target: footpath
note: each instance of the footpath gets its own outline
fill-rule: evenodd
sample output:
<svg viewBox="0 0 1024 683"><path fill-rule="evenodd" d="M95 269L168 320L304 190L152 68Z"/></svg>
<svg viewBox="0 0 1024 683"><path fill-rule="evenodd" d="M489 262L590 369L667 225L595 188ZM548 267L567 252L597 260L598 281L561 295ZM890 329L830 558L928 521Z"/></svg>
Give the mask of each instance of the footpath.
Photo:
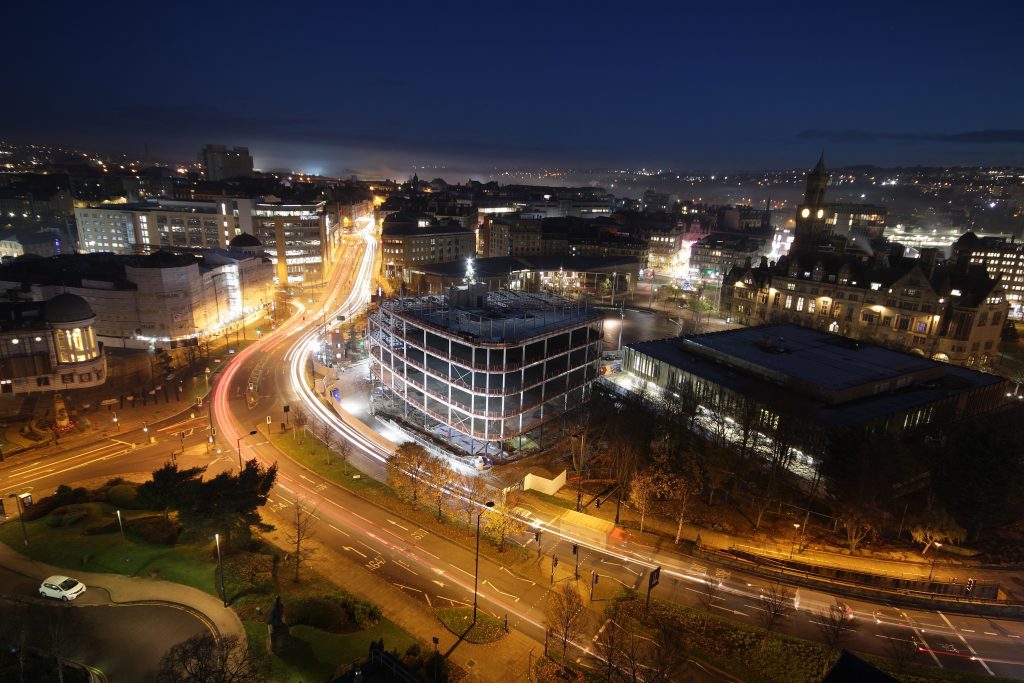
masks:
<svg viewBox="0 0 1024 683"><path fill-rule="evenodd" d="M684 523L680 542L699 543L705 548L727 551L737 550L775 560L786 560L793 553L794 560L820 567L843 569L897 578L925 579L931 571L934 581L965 583L967 579L999 584L1011 599L1018 599L1024 591L1020 567L1002 567L984 566L965 558L933 551L927 556L908 550L886 554L890 557L881 557L869 550L852 552L799 543L799 537L778 541L762 537L734 535ZM675 522L649 513L644 520L645 532L639 533L639 515L623 502L620 513L620 526L630 530L632 543L661 552L683 552L674 542L677 526ZM575 488L569 485L555 496L569 504L563 507L536 496L528 496L529 507L547 517L554 518L575 507ZM613 500L599 508L591 504L584 513L608 522L614 522L615 506Z"/></svg>
<svg viewBox="0 0 1024 683"><path fill-rule="evenodd" d="M498 642L482 645L462 642L442 625L425 603L412 597L391 583L367 571L364 567L321 543L314 541L315 551L305 566L328 578L343 577L338 583L340 587L356 596L377 604L385 617L411 634L429 647L434 637L439 639L438 652L467 672L466 683L517 683L529 681L530 664L544 655L544 645L514 629ZM288 542L282 529L287 528L287 522L282 521L276 530L267 534L267 538L280 547L288 547ZM386 650L391 646L385 641Z"/></svg>
<svg viewBox="0 0 1024 683"><path fill-rule="evenodd" d="M107 592L112 603L122 604L141 603L156 603L185 610L194 614L219 636L237 636L245 643L245 632L241 621L232 609L224 607L220 599L195 588L162 580L127 576L115 574L74 571L37 561L18 553L4 544L0 544L0 566L24 576L40 580L52 575L73 575L91 590L99 588Z"/></svg>

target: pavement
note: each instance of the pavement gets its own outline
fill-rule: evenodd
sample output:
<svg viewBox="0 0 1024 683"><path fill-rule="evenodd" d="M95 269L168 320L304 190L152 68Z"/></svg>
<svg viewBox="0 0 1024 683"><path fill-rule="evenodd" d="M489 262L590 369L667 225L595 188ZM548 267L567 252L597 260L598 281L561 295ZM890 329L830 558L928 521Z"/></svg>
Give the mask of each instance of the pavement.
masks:
<svg viewBox="0 0 1024 683"><path fill-rule="evenodd" d="M242 622L234 611L225 607L219 599L195 588L162 580L105 573L84 572L58 567L37 561L18 553L8 546L0 543L0 567L16 574L41 581L50 575L70 575L87 585L87 594L98 589L106 592L109 597L109 603L118 605L135 604L163 605L182 609L195 616L209 628L221 636L236 635L244 642L245 634Z"/></svg>

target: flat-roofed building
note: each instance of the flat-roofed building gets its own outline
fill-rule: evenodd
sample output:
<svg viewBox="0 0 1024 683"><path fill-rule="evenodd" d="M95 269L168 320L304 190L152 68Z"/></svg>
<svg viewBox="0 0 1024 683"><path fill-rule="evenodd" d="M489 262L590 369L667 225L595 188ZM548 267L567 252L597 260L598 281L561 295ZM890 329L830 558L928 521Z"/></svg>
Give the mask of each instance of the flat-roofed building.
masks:
<svg viewBox="0 0 1024 683"><path fill-rule="evenodd" d="M590 307L552 295L511 292L488 292L486 284L480 283L450 288L445 295L387 300L369 320L371 375L387 390L391 407L403 420L470 453L499 452L507 448L522 448L523 438L543 448L561 428L560 419L589 401L591 384L597 378L603 332L603 315Z"/></svg>

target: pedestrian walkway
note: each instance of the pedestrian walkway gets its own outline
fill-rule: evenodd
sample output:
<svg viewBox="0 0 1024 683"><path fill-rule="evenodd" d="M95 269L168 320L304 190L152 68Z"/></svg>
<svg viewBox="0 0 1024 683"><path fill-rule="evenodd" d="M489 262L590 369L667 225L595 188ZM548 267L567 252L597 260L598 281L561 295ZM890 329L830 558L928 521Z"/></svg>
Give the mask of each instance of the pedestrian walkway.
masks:
<svg viewBox="0 0 1024 683"><path fill-rule="evenodd" d="M430 644L435 636L439 639L438 650L468 673L467 683L517 683L531 680L528 675L530 663L543 654L543 645L514 629L504 638L494 643L479 645L463 642L445 628L425 604L411 597L389 582L378 577L345 556L318 543L308 566L323 576L331 579L343 577L338 585L354 595L377 604L385 617L407 631L423 643ZM282 522L276 531L269 533L267 539L282 547L289 547L283 531L287 524Z"/></svg>
<svg viewBox="0 0 1024 683"><path fill-rule="evenodd" d="M956 581L963 583L969 578L984 582L998 583L1006 591L1020 589L1016 579L1021 573L1019 567L983 567L968 559L944 554L923 556L909 549L898 553L898 558L880 557L867 551L861 554L851 554L840 549L797 545L798 537L778 541L757 535L743 536L724 533L684 523L680 541L695 543L699 537L702 547L719 550L739 550L768 559L789 559L791 552L796 560L816 566L847 569L874 574L907 579L925 579L931 571L936 582ZM645 533L639 533L639 515L623 503L620 515L620 525L631 530L631 543L646 546L659 552L681 553L682 549L674 543L677 527L676 523L666 518L648 514L644 519ZM565 508L529 495L529 506L545 517L557 517L565 512ZM608 521L614 521L615 505L608 505L601 508L587 507L586 514ZM570 491L568 486L556 496L575 505L575 490Z"/></svg>
<svg viewBox="0 0 1024 683"><path fill-rule="evenodd" d="M241 620L233 610L224 606L220 599L192 587L161 580L107 573L82 572L54 566L34 560L15 551L7 545L0 544L0 566L24 576L42 580L51 575L70 575L82 582L91 590L102 589L107 592L112 603L154 602L187 609L197 614L204 622L221 636L236 636L245 643L245 633Z"/></svg>

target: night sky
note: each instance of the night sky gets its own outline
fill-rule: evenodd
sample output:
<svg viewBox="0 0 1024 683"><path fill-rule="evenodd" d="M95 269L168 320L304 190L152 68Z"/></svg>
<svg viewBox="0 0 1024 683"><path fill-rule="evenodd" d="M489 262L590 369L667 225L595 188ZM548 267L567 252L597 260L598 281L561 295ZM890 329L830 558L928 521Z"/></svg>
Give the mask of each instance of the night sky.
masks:
<svg viewBox="0 0 1024 683"><path fill-rule="evenodd" d="M445 165L452 176L503 166L634 167L712 170L806 167L824 147L830 164L1024 164L1024 2L674 2L670 3L354 2L339 0L328 3L19 2L4 9L5 63L0 138L124 151L140 157L147 142L152 156L191 160L204 142L249 145L259 168L290 167L326 173L403 173L414 165Z"/></svg>

